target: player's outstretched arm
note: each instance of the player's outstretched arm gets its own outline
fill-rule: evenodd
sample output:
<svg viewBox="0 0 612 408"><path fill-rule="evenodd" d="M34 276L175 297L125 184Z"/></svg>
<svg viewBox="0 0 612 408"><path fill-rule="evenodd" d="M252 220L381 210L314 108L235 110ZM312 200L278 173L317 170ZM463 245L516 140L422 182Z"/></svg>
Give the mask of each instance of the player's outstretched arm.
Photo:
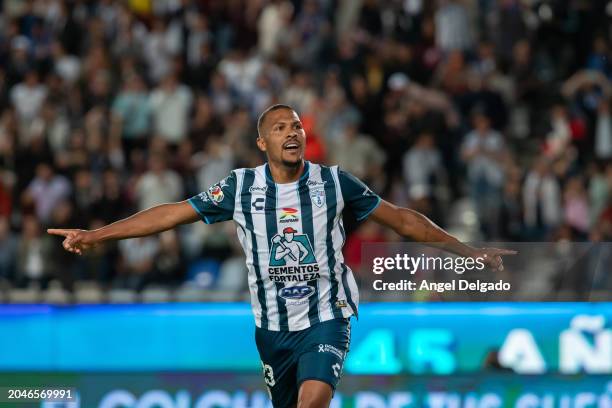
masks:
<svg viewBox="0 0 612 408"><path fill-rule="evenodd" d="M516 251L504 249L488 248L474 248L461 242L438 226L421 213L410 209L396 206L382 199L380 205L371 213L371 219L381 224L391 228L400 235L418 242L434 244L445 250L464 257L482 257L487 265L496 270L503 270L502 255L512 255L517 253Z"/></svg>
<svg viewBox="0 0 612 408"><path fill-rule="evenodd" d="M80 255L85 251L104 241L141 237L158 233L172 228L178 225L198 221L200 217L191 205L186 201L174 203L162 204L137 213L129 217L95 230L67 229L48 229L47 233L64 237L63 246L66 250Z"/></svg>

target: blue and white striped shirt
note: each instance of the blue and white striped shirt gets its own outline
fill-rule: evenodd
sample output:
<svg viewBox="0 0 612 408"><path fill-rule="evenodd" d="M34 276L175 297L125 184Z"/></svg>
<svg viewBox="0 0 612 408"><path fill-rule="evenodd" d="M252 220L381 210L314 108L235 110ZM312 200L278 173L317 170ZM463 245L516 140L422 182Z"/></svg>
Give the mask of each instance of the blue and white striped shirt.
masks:
<svg viewBox="0 0 612 408"><path fill-rule="evenodd" d="M341 214L347 205L359 220L364 220L379 204L381 199L355 177L334 167L305 162L304 173L297 182L278 184L274 182L267 164L251 169L236 169L226 178L188 201L207 224L234 219L239 239L245 253L248 270L248 282L256 325L263 329L297 331L330 319L357 315L359 296L355 279L349 267L345 264L341 249L346 241Z"/></svg>

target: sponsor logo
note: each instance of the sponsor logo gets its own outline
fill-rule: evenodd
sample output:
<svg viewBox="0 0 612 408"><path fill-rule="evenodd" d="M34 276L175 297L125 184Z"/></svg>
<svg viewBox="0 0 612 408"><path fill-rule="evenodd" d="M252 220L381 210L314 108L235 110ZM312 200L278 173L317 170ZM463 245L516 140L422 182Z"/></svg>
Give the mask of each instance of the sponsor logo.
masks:
<svg viewBox="0 0 612 408"><path fill-rule="evenodd" d="M223 201L224 197L224 194L221 185L214 185L209 189L208 194L209 198L211 199L214 204L218 204Z"/></svg>
<svg viewBox="0 0 612 408"><path fill-rule="evenodd" d="M275 282L301 282L319 279L320 277L318 264L314 252L313 247L307 235L303 234L299 234L297 230L289 226L283 229L282 234L277 234L271 238L270 247L269 267L268 271L270 279Z"/></svg>
<svg viewBox="0 0 612 408"><path fill-rule="evenodd" d="M286 287L281 289L279 296L286 299L300 299L308 297L314 293L314 288L310 286L295 286L291 287Z"/></svg>
<svg viewBox="0 0 612 408"><path fill-rule="evenodd" d="M335 302L336 307L341 308L347 307L348 306L346 300L339 300Z"/></svg>
<svg viewBox="0 0 612 408"><path fill-rule="evenodd" d="M375 196L375 194L369 187L365 186L365 189L362 194L364 196Z"/></svg>
<svg viewBox="0 0 612 408"><path fill-rule="evenodd" d="M297 213L298 215L298 210L294 208L282 208L282 213L280 217L279 223L287 223L298 222L299 220Z"/></svg>
<svg viewBox="0 0 612 408"><path fill-rule="evenodd" d="M322 187L325 185L326 181L321 181L311 180L307 180L309 181L305 184L309 187Z"/></svg>
<svg viewBox="0 0 612 408"><path fill-rule="evenodd" d="M262 197L257 197L259 198L255 198L252 202L252 206L255 212L256 211L263 211L265 208L265 199Z"/></svg>
<svg viewBox="0 0 612 408"><path fill-rule="evenodd" d="M325 203L325 192L323 188L317 188L315 189L311 189L310 194L311 199L314 205L315 205L319 208L321 208Z"/></svg>
<svg viewBox="0 0 612 408"><path fill-rule="evenodd" d="M266 364L262 361L262 364L264 379L265 382L268 387L272 387L276 384L274 376L273 368L270 365Z"/></svg>
<svg viewBox="0 0 612 408"><path fill-rule="evenodd" d="M336 364L332 365L332 369L335 377L338 378L341 371L341 367L339 363L334 363Z"/></svg>
<svg viewBox="0 0 612 408"><path fill-rule="evenodd" d="M336 347L332 345L328 344L319 344L318 347L318 352L321 353L331 353L335 355L339 358L344 360L345 352Z"/></svg>
<svg viewBox="0 0 612 408"><path fill-rule="evenodd" d="M249 187L249 192L253 194L265 194L267 190L268 186L267 185L265 186L253 186Z"/></svg>

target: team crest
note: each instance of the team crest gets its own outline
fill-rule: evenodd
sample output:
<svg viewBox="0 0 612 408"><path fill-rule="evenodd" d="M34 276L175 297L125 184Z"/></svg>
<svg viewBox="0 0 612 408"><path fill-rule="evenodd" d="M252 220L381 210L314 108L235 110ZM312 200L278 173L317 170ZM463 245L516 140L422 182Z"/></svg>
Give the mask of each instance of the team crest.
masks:
<svg viewBox="0 0 612 408"><path fill-rule="evenodd" d="M310 191L310 196L312 201L317 207L321 208L325 203L325 193L324 189L320 188L318 188Z"/></svg>

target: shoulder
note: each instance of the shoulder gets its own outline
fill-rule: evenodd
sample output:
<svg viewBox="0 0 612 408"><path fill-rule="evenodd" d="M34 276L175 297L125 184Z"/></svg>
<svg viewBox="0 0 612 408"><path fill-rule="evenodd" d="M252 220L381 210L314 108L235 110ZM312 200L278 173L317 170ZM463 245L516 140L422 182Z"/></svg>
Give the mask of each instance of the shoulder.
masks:
<svg viewBox="0 0 612 408"><path fill-rule="evenodd" d="M329 166L321 164L309 162L309 171L311 175L315 175L329 173L334 174L332 175L337 176L339 170L339 166L337 165L333 165Z"/></svg>
<svg viewBox="0 0 612 408"><path fill-rule="evenodd" d="M249 168L244 167L242 168L237 168L231 171L230 175L232 175L238 179L243 177L246 175L264 174L265 170L265 164L260 166Z"/></svg>

